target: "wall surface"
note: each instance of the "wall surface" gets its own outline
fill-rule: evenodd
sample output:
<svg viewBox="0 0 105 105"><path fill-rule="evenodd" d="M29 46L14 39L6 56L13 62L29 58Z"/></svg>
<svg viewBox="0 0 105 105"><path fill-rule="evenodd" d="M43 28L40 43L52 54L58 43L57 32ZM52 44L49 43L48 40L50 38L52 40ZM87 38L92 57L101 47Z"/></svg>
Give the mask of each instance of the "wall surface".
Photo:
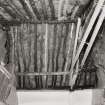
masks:
<svg viewBox="0 0 105 105"><path fill-rule="evenodd" d="M102 89L98 89L96 90L88 90L76 91L72 92L66 91L20 91L16 94L18 94L18 97L19 105L36 105L34 104L39 105L104 105L105 103L104 104L105 98L104 100L103 94L104 90Z"/></svg>

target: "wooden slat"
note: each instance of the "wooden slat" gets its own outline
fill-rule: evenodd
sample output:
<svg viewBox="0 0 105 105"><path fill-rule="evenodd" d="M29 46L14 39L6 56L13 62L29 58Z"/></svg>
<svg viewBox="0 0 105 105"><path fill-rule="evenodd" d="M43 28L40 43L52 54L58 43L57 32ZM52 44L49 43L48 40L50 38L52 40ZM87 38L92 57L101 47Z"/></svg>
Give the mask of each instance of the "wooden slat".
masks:
<svg viewBox="0 0 105 105"><path fill-rule="evenodd" d="M22 5L25 11L31 20L32 18L33 20L33 17L29 9L29 7L28 7L26 2L25 1L27 0L23 1L25 0L19 0L19 1Z"/></svg>
<svg viewBox="0 0 105 105"><path fill-rule="evenodd" d="M77 19L72 19L74 20L70 20L60 21L56 20L54 21L48 21L50 20L46 21L24 21L20 20L22 21L12 20L13 21L0 20L0 24L4 24L5 26L5 24L12 25L17 25L15 26L27 23L34 24L47 24L45 23L50 24L60 24L64 23L62 24L67 23L76 23Z"/></svg>
<svg viewBox="0 0 105 105"><path fill-rule="evenodd" d="M8 16L1 11L0 10L0 14L5 20L9 20L8 21L12 19L10 16Z"/></svg>
<svg viewBox="0 0 105 105"><path fill-rule="evenodd" d="M25 12L21 7L20 5L21 5L18 0L16 3L16 1L10 0L12 5L14 5L15 8L23 19L25 20L26 19L27 21L28 18ZM18 4L17 5L17 3L18 3Z"/></svg>
<svg viewBox="0 0 105 105"><path fill-rule="evenodd" d="M41 21L41 15L38 10L35 4L35 1L33 0L31 0L29 1L34 13L39 21L40 19Z"/></svg>
<svg viewBox="0 0 105 105"><path fill-rule="evenodd" d="M75 39L73 53L72 62L70 72L70 81L71 81L72 81L73 76L73 72L75 72L73 68L73 61L75 57L77 51L75 50L77 50L77 46L78 40L80 29L81 24L81 20L82 19L78 18L77 26ZM71 83L69 85L73 83L71 82L69 82ZM78 63L77 64L78 66Z"/></svg>
<svg viewBox="0 0 105 105"><path fill-rule="evenodd" d="M63 19L61 15L62 13L62 8L64 4L64 1L66 0L61 0L59 1L58 10L58 20L62 20Z"/></svg>
<svg viewBox="0 0 105 105"><path fill-rule="evenodd" d="M42 8L42 14L44 17L43 21L44 20L48 20L48 15L46 5L46 0L39 0Z"/></svg>
<svg viewBox="0 0 105 105"><path fill-rule="evenodd" d="M12 12L12 10L5 5L1 4L3 5L0 5L12 18L12 19L16 19L17 15L14 14L14 12ZM6 20L8 20L7 18Z"/></svg>
<svg viewBox="0 0 105 105"><path fill-rule="evenodd" d="M78 18L77 27L76 31L76 35L74 44L73 55L72 62L74 60L76 53L78 40L79 33L81 24L81 20L82 19Z"/></svg>
<svg viewBox="0 0 105 105"><path fill-rule="evenodd" d="M48 32L49 28L48 24L45 24L46 29L45 34L45 67L44 72L47 72L48 68ZM44 80L47 81L47 76L44 76ZM45 81L45 83L46 83L46 82Z"/></svg>
<svg viewBox="0 0 105 105"><path fill-rule="evenodd" d="M9 79L11 79L12 76L11 73L8 72L8 71L4 66L0 65L0 71Z"/></svg>
<svg viewBox="0 0 105 105"><path fill-rule="evenodd" d="M20 11L15 7L17 6L14 6L12 2L9 0L7 0L8 5L16 15L19 19L23 19L22 16L23 18L23 14L20 14Z"/></svg>
<svg viewBox="0 0 105 105"><path fill-rule="evenodd" d="M15 14L18 19L25 19L23 17L24 15L20 13L20 12L16 7L11 0L6 0L6 5L8 5L4 8L8 8L6 7L11 8L11 12ZM5 4L3 3L1 4L5 6Z"/></svg>
<svg viewBox="0 0 105 105"><path fill-rule="evenodd" d="M71 48L71 40L69 43L69 48L67 53L66 62L64 69L64 73L65 71L66 73L67 69L69 62L69 56ZM74 23L72 23L70 32L69 35L71 39L73 35ZM67 77L64 76L63 80L63 84L65 82L65 78Z"/></svg>
<svg viewBox="0 0 105 105"><path fill-rule="evenodd" d="M25 73L16 73L17 76L23 76L21 75L26 76L46 76L49 75L47 76L55 75L59 75L57 76L62 75L70 75L70 72L42 72L38 73L38 72L31 73L27 72L29 73L25 72L27 73L23 72Z"/></svg>
<svg viewBox="0 0 105 105"><path fill-rule="evenodd" d="M35 14L30 4L29 0L25 0L25 2L29 10L31 15L32 15L33 19L31 19L36 21L37 19Z"/></svg>

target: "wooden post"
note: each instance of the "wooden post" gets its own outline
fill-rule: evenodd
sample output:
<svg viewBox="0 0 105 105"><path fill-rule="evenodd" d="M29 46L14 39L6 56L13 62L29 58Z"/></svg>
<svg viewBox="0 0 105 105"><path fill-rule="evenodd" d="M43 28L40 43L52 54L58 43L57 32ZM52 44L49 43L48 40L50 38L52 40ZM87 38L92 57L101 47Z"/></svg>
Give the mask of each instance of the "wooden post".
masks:
<svg viewBox="0 0 105 105"><path fill-rule="evenodd" d="M47 70L48 66L47 68L48 60L48 24L45 24L46 29L45 34L45 71L43 72L47 72ZM44 76L44 80L46 83L46 76Z"/></svg>
<svg viewBox="0 0 105 105"><path fill-rule="evenodd" d="M73 55L71 68L73 68L73 69L70 69L70 84L69 85L73 83L71 82L72 80L74 69L73 66L73 61L75 57L77 48L78 38L81 24L81 19L79 17L78 20L76 32L75 43L74 44ZM78 62L77 64L76 70L77 72Z"/></svg>

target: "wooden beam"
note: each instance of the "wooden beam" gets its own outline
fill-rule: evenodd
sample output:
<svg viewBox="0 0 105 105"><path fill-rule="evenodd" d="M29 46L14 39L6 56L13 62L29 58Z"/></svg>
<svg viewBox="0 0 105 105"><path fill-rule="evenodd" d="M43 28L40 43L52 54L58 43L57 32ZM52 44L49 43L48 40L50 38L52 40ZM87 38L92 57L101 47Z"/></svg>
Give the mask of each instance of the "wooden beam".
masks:
<svg viewBox="0 0 105 105"><path fill-rule="evenodd" d="M74 60L73 61L71 69L72 71L78 59L83 47L88 36L97 18L97 17L99 14L101 10L104 3L104 0L99 0L97 5L91 18L86 30L83 37L79 47L76 55Z"/></svg>
<svg viewBox="0 0 105 105"><path fill-rule="evenodd" d="M101 26L105 18L105 5L102 10L102 13L100 15L97 23L94 31L93 32L92 36L89 43L84 55L81 63L81 69L83 67L86 60L92 47L98 33L100 28L101 28Z"/></svg>
<svg viewBox="0 0 105 105"><path fill-rule="evenodd" d="M73 75L75 71L74 70L73 66L73 61L75 57L77 50L77 46L79 34L81 25L81 20L82 19L78 18L77 26L75 40L74 45L73 54L72 61L71 68L73 68L73 69L70 69L70 81L69 85L73 84L72 85L74 84L71 83L75 83L71 81L73 81L72 78L73 80ZM78 69L80 68L77 68L78 66L78 62L76 67L76 73L78 74Z"/></svg>
<svg viewBox="0 0 105 105"><path fill-rule="evenodd" d="M48 0L50 8L51 15L51 19L54 20L55 18L55 10L53 2L53 0Z"/></svg>
<svg viewBox="0 0 105 105"><path fill-rule="evenodd" d="M19 21L15 20L10 21L0 20L0 24L4 24L5 26L5 24L12 25L20 25L25 23L28 24L26 23L35 24L47 24L45 23L50 24L60 24L64 23L62 24L71 23L76 23L77 20L75 19L73 20L60 21L56 20L57 21L21 21L23 20Z"/></svg>
<svg viewBox="0 0 105 105"><path fill-rule="evenodd" d="M28 20L27 15L23 9L18 7L20 6L19 5L21 5L20 2L18 6L17 1L16 4L14 0L10 0L11 4L13 5L16 10L16 12L17 10L19 14L24 20ZM18 0L18 2L19 2L19 1Z"/></svg>
<svg viewBox="0 0 105 105"><path fill-rule="evenodd" d="M17 16L15 17L19 19L24 19L23 16L24 15L20 13L20 11L15 7L17 6L13 6L15 5L10 1L12 0L6 0L6 4L7 6L5 7L9 7L6 9L10 8L12 13L13 13ZM3 3L1 4L5 6L5 3Z"/></svg>

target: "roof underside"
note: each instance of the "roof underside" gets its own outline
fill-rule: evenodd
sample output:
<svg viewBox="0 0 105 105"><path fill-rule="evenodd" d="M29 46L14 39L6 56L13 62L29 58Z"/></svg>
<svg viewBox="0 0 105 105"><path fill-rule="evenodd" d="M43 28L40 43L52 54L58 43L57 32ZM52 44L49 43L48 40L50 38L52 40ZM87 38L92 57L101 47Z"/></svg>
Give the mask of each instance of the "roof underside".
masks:
<svg viewBox="0 0 105 105"><path fill-rule="evenodd" d="M31 20L35 21L40 20L53 20L57 19L58 9L60 2L60 0L0 0L0 20L9 20L7 21L15 20ZM76 2L76 0L69 0L69 4L66 5L70 5L68 9L69 10L70 10L75 6ZM89 0L78 0L78 3L79 1L81 6L82 4L82 6L87 4L87 2L91 1Z"/></svg>
<svg viewBox="0 0 105 105"><path fill-rule="evenodd" d="M45 0L47 1L41 0L1 0L0 3L0 19L9 20L31 20L29 19L34 20L48 20L55 19L57 16L57 9L59 0Z"/></svg>

